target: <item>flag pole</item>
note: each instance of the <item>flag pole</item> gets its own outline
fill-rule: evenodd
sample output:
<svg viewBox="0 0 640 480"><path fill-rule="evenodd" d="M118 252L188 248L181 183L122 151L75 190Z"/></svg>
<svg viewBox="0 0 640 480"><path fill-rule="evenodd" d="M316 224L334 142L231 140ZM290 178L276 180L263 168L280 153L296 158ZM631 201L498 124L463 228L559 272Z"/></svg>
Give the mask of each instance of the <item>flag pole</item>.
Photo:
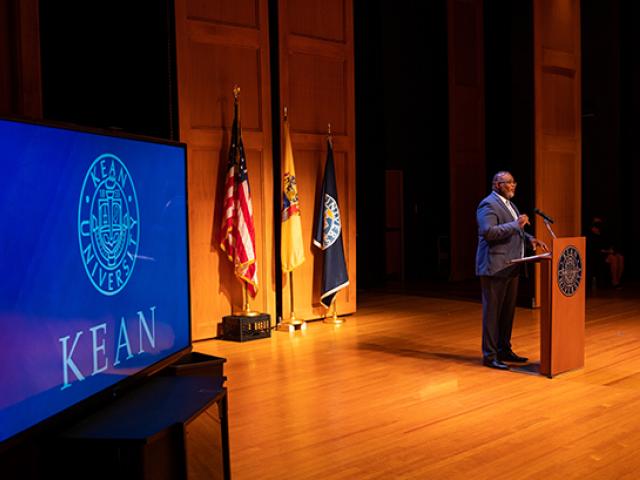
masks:
<svg viewBox="0 0 640 480"><path fill-rule="evenodd" d="M242 285L242 310L238 312L234 312L234 315L241 316L249 317L253 317L261 315L259 312L251 310L249 303L249 297L248 293L247 284L242 278L238 278ZM233 91L234 100L234 104L239 106L239 102L240 88L237 84L234 84ZM240 113L238 108L237 116L238 128L240 124Z"/></svg>
<svg viewBox="0 0 640 480"><path fill-rule="evenodd" d="M344 319L338 317L337 312L337 292L336 292L331 302L332 306L333 313L329 316L329 309L327 309L327 313L324 318L323 323L338 325L344 323ZM331 125L332 124L328 123L328 140L330 144L332 144L332 140Z"/></svg>
<svg viewBox="0 0 640 480"><path fill-rule="evenodd" d="M260 316L262 313L252 310L249 304L249 297L246 282L241 280L243 300L242 304L243 306L241 311L237 311L232 314L238 316L253 317Z"/></svg>
<svg viewBox="0 0 640 480"><path fill-rule="evenodd" d="M290 315L288 319L281 322L277 327L277 331L294 331L295 329L306 330L307 326L306 322L302 319L298 319L295 314L294 299L293 271L289 271L290 301Z"/></svg>
<svg viewBox="0 0 640 480"><path fill-rule="evenodd" d="M339 325L346 321L342 318L338 317L337 312L337 291L332 300L332 309L333 311L331 315L329 313L329 309L327 309L327 314L324 319L323 323Z"/></svg>
<svg viewBox="0 0 640 480"><path fill-rule="evenodd" d="M296 321L294 302L294 296L293 277L293 273L292 270L289 274L290 294L290 298L291 310L289 319L290 323L294 324Z"/></svg>
<svg viewBox="0 0 640 480"><path fill-rule="evenodd" d="M290 332L296 329L304 330L308 327L305 321L297 318L295 314L294 301L293 270L289 271L289 277L290 309L290 315L288 319L283 321L278 324L277 329L279 331L288 331ZM287 122L288 118L288 110L286 106L284 108L284 121Z"/></svg>

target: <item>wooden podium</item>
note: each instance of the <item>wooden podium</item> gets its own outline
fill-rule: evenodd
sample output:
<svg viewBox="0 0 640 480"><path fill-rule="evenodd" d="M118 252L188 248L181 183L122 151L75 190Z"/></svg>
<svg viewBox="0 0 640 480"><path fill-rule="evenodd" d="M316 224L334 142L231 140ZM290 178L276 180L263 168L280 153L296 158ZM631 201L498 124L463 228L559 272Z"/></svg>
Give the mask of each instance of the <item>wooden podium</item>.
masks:
<svg viewBox="0 0 640 480"><path fill-rule="evenodd" d="M513 263L534 262L541 262L540 368L539 373L550 378L558 374L583 367L584 363L585 317L585 278L584 274L586 270L585 237L553 238L550 253L520 259Z"/></svg>

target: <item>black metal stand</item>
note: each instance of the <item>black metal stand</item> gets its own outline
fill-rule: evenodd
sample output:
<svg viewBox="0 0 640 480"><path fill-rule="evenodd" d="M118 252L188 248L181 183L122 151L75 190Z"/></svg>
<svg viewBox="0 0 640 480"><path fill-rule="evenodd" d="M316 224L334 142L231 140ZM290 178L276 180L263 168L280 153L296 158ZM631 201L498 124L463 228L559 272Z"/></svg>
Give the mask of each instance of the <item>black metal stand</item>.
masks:
<svg viewBox="0 0 640 480"><path fill-rule="evenodd" d="M124 395L105 408L63 432L52 447L51 469L64 474L63 478L122 479L152 479L156 480L191 479L205 474L207 478L230 479L230 467L227 406L227 392L220 379L204 376L154 376L142 386Z"/></svg>

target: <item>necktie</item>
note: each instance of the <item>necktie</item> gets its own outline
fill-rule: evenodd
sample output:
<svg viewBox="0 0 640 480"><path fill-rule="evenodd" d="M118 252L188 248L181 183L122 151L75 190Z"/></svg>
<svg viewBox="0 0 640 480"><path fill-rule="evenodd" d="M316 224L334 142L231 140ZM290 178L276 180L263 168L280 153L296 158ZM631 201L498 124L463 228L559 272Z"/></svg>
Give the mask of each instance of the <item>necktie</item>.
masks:
<svg viewBox="0 0 640 480"><path fill-rule="evenodd" d="M515 220L517 220L518 216L517 215L514 207L512 203L508 200L507 199L506 205ZM524 241L522 241L521 245L520 258L524 257ZM522 230L520 232L520 236L523 240L524 234Z"/></svg>
<svg viewBox="0 0 640 480"><path fill-rule="evenodd" d="M515 221L517 218L517 216L514 208L511 202L507 200L506 205L512 216Z"/></svg>

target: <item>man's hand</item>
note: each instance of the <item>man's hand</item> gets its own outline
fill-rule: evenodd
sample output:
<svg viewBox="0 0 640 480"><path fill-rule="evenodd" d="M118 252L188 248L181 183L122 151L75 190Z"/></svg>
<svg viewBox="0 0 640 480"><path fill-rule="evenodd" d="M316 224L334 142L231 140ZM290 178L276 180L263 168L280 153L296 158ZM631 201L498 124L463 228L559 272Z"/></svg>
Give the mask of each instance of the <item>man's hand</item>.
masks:
<svg viewBox="0 0 640 480"><path fill-rule="evenodd" d="M542 241L539 240L535 238L531 239L531 243L532 247L535 251L539 246L543 251L548 252L549 250L548 246Z"/></svg>
<svg viewBox="0 0 640 480"><path fill-rule="evenodd" d="M530 224L528 216L526 214L522 214L518 216L517 221L520 229L523 229L525 225L526 225Z"/></svg>

